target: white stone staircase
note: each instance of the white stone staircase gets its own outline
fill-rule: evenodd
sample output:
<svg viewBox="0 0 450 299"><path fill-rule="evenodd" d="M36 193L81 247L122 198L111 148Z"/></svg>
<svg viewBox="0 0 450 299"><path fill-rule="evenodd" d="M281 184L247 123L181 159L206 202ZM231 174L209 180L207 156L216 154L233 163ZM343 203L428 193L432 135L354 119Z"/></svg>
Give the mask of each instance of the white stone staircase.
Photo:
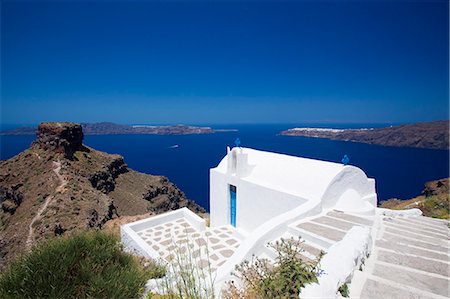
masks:
<svg viewBox="0 0 450 299"><path fill-rule="evenodd" d="M342 239L349 230L354 226L371 226L374 220L367 216L361 216L353 215L336 211L331 211L323 215L320 215L311 219L298 221L288 225L285 231L269 242L273 244L281 239L287 239L292 238L296 239L300 238L304 242L302 246L305 251L302 253L302 257L308 261L316 259L322 250L325 254L331 246ZM257 254L258 257L264 257L270 260L274 260L276 256L276 251L270 246L267 243Z"/></svg>

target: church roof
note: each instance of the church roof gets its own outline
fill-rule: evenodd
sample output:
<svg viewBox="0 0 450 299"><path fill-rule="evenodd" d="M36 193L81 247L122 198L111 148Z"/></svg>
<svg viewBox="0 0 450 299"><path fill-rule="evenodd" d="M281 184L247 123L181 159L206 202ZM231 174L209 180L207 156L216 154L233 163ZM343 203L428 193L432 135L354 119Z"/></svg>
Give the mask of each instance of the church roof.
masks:
<svg viewBox="0 0 450 299"><path fill-rule="evenodd" d="M307 199L320 199L333 179L345 168L343 164L299 157L247 148L233 148L233 152L242 150L242 154L247 154L248 158L248 163L247 167L251 169L246 176L242 177L242 180L250 182L270 188L295 195ZM228 160L226 155L215 169L215 170L222 173L226 173L228 168Z"/></svg>

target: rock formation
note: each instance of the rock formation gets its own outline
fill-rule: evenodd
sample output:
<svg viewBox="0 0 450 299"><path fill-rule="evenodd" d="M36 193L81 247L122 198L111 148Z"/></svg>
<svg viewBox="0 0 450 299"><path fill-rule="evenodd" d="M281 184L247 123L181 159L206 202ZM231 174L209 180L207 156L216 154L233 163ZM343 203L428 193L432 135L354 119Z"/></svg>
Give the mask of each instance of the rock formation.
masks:
<svg viewBox="0 0 450 299"><path fill-rule="evenodd" d="M38 126L37 137L35 144L43 149L47 150L51 150L57 153L64 153L65 157L72 160L74 152L82 149L83 133L81 125L72 123L64 122L55 122L53 123L42 123Z"/></svg>
<svg viewBox="0 0 450 299"><path fill-rule="evenodd" d="M128 168L121 155L113 155L98 151L83 145L83 130L79 124L65 123L43 123L39 126L36 139L29 148L11 159L0 162L0 267L20 253L41 240L69 233L81 229L102 229L108 221L125 216L133 216L151 213L155 214L185 206L199 214L205 213L204 209L188 199L178 188L165 177L140 173Z"/></svg>

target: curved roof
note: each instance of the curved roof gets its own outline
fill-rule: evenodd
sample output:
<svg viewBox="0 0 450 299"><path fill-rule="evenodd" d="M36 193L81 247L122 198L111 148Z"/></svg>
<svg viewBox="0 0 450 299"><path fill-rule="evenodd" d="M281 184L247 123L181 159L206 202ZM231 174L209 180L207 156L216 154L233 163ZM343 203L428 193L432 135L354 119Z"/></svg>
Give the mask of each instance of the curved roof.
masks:
<svg viewBox="0 0 450 299"><path fill-rule="evenodd" d="M233 148L232 151L242 150L242 153L248 155L248 166L251 170L247 176L242 177L242 180L247 181L273 189L292 194L307 199L320 199L328 186L336 175L344 169L344 165L337 163L305 158L247 148ZM227 172L228 160L226 155L215 169L215 170L225 174Z"/></svg>

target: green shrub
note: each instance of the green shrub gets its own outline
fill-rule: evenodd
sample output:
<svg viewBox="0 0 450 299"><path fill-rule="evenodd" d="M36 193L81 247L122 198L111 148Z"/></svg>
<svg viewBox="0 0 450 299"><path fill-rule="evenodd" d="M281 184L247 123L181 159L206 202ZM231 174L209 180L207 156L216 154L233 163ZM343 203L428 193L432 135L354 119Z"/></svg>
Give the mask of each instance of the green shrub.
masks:
<svg viewBox="0 0 450 299"><path fill-rule="evenodd" d="M450 219L449 213L450 197L448 194L441 194L437 195L430 196L425 198L425 200L419 207L423 212L424 216L442 219Z"/></svg>
<svg viewBox="0 0 450 299"><path fill-rule="evenodd" d="M320 272L319 261L323 255L322 251L315 261L310 261L304 260L301 255L304 250L302 246L303 241L292 239L282 239L274 244L268 244L276 250L277 255L275 259L275 264L271 264L267 259L253 257L252 262L246 261L237 266L235 275L243 284L243 288L238 288L234 282L229 283L229 288L224 293L225 298L299 298L300 289L309 283L317 282L317 277Z"/></svg>
<svg viewBox="0 0 450 299"><path fill-rule="evenodd" d="M0 277L0 298L139 298L143 292L146 280L151 278L151 271L155 275L161 275L161 271L157 271L154 264L145 269L140 264L136 257L123 252L118 237L102 232L82 232L74 235L55 239L44 242L33 248L31 252L25 254L12 263L8 269Z"/></svg>
<svg viewBox="0 0 450 299"><path fill-rule="evenodd" d="M345 282L344 284L340 286L338 290L339 292L342 296L343 297L348 298L349 296L349 291L348 286Z"/></svg>

